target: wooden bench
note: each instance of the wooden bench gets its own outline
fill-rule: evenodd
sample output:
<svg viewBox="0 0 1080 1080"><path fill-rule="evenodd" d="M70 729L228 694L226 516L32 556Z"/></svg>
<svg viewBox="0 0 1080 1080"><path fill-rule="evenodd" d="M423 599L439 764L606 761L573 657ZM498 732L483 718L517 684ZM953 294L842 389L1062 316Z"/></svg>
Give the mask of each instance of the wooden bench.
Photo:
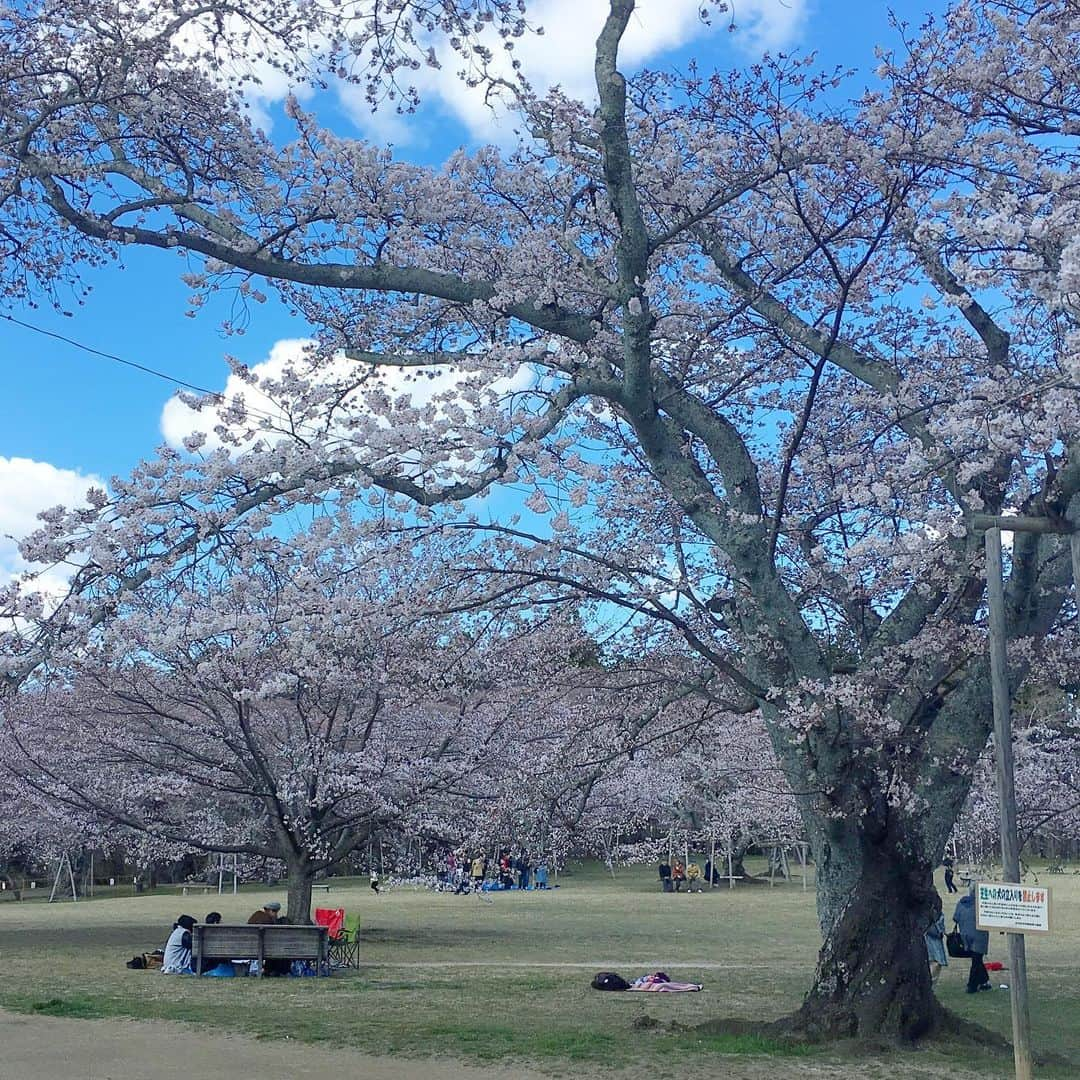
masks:
<svg viewBox="0 0 1080 1080"><path fill-rule="evenodd" d="M260 975L264 972L266 959L311 960L317 962L320 971L328 959L328 932L326 927L307 925L267 924L215 925L197 924L192 931L193 962L197 974L202 974L204 957L249 957L258 961Z"/></svg>
<svg viewBox="0 0 1080 1080"><path fill-rule="evenodd" d="M331 886L327 883L313 883L311 887L313 890L318 889L323 890L328 893L329 893Z"/></svg>
<svg viewBox="0 0 1080 1080"><path fill-rule="evenodd" d="M200 890L204 895L213 891L217 891L217 885L213 884L193 882L188 882L171 886L175 889L179 890L183 896L188 895L189 890Z"/></svg>

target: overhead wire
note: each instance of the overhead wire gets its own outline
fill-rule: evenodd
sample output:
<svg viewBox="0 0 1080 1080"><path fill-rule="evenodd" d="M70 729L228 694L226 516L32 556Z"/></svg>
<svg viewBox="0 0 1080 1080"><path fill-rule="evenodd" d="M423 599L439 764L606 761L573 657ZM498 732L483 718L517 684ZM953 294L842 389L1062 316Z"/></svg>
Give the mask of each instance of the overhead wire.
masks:
<svg viewBox="0 0 1080 1080"><path fill-rule="evenodd" d="M155 368L88 345L72 337L32 324L7 313L0 313L0 318L35 333L64 343L91 355L106 359L155 377L179 387L201 394L213 400L217 404L227 404L225 393L208 389ZM284 409L277 415L244 402L246 413L278 424L289 416ZM331 433L314 428L307 428L309 434L324 437ZM302 430L307 426L301 423L295 426ZM340 439L348 443L354 440Z"/></svg>
<svg viewBox="0 0 1080 1080"><path fill-rule="evenodd" d="M178 386L219 399L223 399L223 395L148 366L93 347L67 336L27 322L7 313L0 313L0 317L9 322L43 336L63 342L89 354L108 359L164 380Z"/></svg>
<svg viewBox="0 0 1080 1080"><path fill-rule="evenodd" d="M206 388L145 364L96 348L67 335L38 326L7 313L0 312L0 318L32 332L64 343L88 354L109 360L210 398L217 405L227 405L227 399L224 393ZM289 433L282 429L283 422L294 432L302 432L320 439L332 439L340 445L357 447L361 445L357 439L334 433L329 430L311 426L306 422L293 423L289 413L283 408L276 414L252 405L245 400L244 407L246 413L277 425L283 434ZM270 400L269 396L256 388L252 388Z"/></svg>

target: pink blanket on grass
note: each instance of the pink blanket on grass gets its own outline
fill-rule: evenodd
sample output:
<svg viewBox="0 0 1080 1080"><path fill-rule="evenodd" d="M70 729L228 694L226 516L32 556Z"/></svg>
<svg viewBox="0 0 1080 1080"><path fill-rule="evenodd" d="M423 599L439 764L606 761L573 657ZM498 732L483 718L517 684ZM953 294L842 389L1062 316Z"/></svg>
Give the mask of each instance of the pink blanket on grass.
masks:
<svg viewBox="0 0 1080 1080"><path fill-rule="evenodd" d="M700 991L704 988L702 984L679 982L672 981L662 974L657 973L640 977L630 985L629 991L656 992L691 992Z"/></svg>

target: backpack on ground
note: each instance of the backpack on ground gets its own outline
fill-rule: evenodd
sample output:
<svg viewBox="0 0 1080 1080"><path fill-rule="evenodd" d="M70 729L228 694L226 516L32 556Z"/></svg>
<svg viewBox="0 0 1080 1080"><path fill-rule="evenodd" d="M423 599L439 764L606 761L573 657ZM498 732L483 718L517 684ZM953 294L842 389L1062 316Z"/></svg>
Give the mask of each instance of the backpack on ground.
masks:
<svg viewBox="0 0 1080 1080"><path fill-rule="evenodd" d="M610 972L599 972L594 977L591 983L592 988L597 990L612 991L623 991L628 990L630 985L626 980L616 973Z"/></svg>

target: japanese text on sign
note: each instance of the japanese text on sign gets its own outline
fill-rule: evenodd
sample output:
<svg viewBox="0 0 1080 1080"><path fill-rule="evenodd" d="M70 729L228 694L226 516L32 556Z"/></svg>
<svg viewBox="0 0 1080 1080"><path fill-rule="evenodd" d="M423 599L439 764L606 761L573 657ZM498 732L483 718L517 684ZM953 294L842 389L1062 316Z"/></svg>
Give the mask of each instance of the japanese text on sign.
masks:
<svg viewBox="0 0 1080 1080"><path fill-rule="evenodd" d="M1008 883L978 882L976 888L976 923L980 930L1002 930L1017 933L1050 932L1050 890L1045 887Z"/></svg>

